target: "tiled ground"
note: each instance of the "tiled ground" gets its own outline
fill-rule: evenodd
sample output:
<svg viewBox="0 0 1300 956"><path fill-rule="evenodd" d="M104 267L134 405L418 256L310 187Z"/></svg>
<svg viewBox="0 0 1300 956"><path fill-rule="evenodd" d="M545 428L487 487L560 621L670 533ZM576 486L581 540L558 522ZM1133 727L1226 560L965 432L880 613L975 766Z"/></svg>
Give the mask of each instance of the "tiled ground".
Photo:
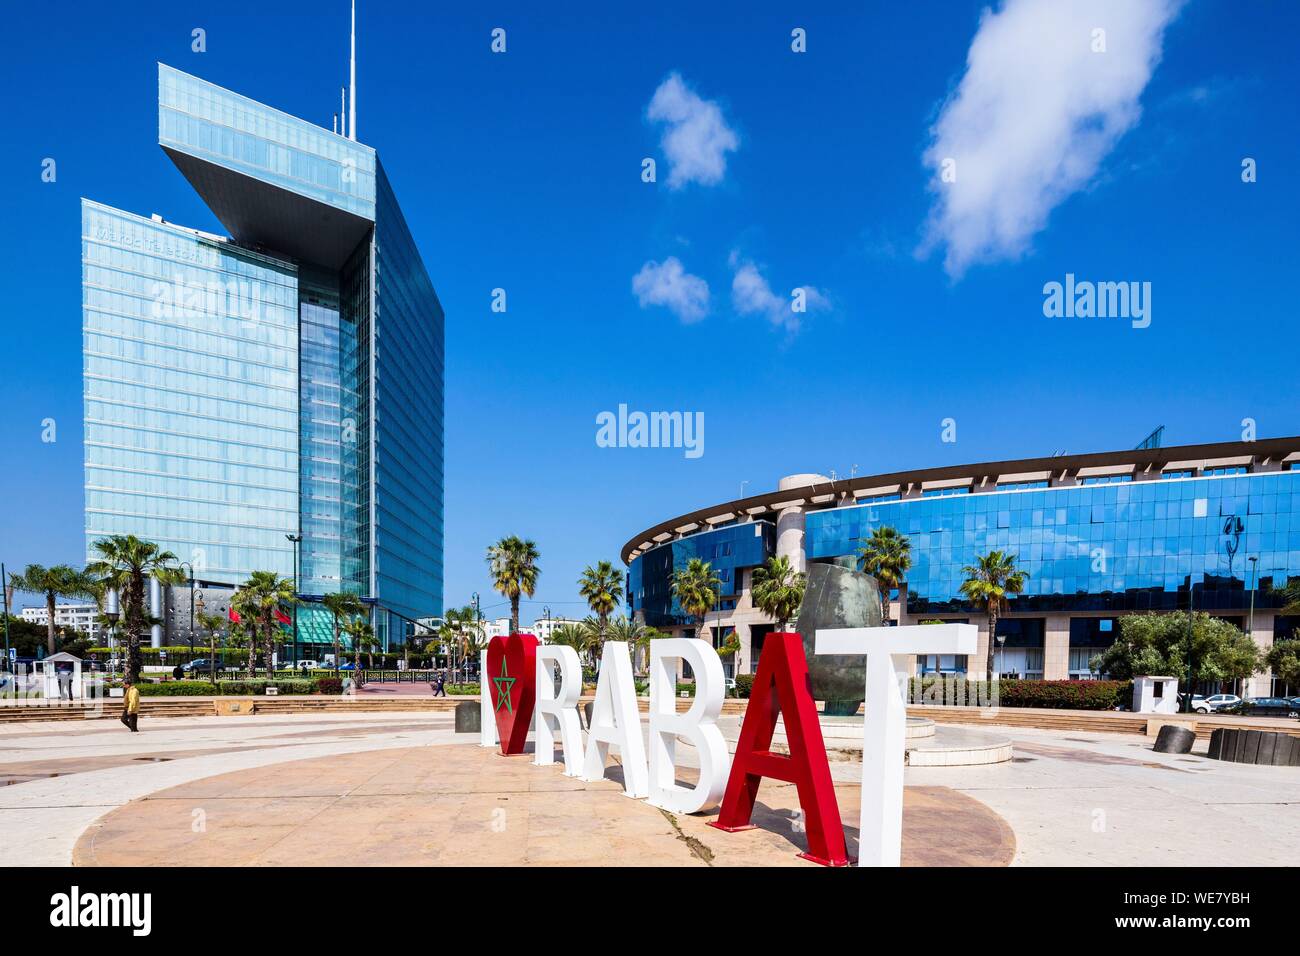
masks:
<svg viewBox="0 0 1300 956"><path fill-rule="evenodd" d="M77 844L73 858L78 865L137 866L162 865L613 865L668 866L739 865L813 866L796 856L807 844L795 825L797 796L792 785L764 781L753 821L758 829L728 834L705 825L714 815L671 817L641 801L623 797L616 765L605 782L590 784L562 775L558 766L538 767L527 757L506 758L476 746L433 746L340 755L223 774L148 795L109 814L90 827ZM977 801L942 787L908 788L905 810L904 865L1006 865L1014 855L1014 839L1007 824ZM847 783L836 786L851 854L855 854L858 787Z"/></svg>

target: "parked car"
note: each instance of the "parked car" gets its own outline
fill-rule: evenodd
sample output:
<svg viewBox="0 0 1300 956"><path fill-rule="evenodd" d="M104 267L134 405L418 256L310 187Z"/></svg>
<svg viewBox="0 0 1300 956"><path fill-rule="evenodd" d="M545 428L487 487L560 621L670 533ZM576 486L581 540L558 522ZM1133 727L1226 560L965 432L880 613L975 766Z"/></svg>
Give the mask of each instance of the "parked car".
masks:
<svg viewBox="0 0 1300 956"><path fill-rule="evenodd" d="M342 671L345 670L355 670L355 664L351 662L346 662L340 665L338 669Z"/></svg>
<svg viewBox="0 0 1300 956"><path fill-rule="evenodd" d="M1242 702L1242 698L1234 694L1216 694L1194 703L1194 710L1198 713L1208 713L1215 712L1223 708L1234 706Z"/></svg>
<svg viewBox="0 0 1300 956"><path fill-rule="evenodd" d="M300 670L310 670L319 669L321 665L316 661L312 659L302 659L295 663L293 667Z"/></svg>
<svg viewBox="0 0 1300 956"><path fill-rule="evenodd" d="M1272 697L1262 697L1260 698L1248 698L1233 706L1222 708L1222 712L1227 712L1249 716L1292 717L1300 717L1300 708L1295 701L1286 698Z"/></svg>
<svg viewBox="0 0 1300 956"><path fill-rule="evenodd" d="M195 659L181 666L181 670L185 673L190 674L206 672L212 670L212 663L210 659ZM219 671L224 667L223 662L218 659L215 664L215 669Z"/></svg>

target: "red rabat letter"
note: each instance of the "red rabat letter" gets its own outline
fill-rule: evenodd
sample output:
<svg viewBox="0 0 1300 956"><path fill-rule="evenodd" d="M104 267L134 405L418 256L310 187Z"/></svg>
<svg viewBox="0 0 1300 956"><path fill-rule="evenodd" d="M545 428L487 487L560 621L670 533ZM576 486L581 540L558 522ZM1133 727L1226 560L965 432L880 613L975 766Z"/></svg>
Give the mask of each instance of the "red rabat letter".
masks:
<svg viewBox="0 0 1300 956"><path fill-rule="evenodd" d="M527 736L531 726L535 700L537 638L529 634L513 634L508 637L496 636L489 642L487 660L488 673L480 675L480 693L488 693L497 726L502 755L523 755Z"/></svg>
<svg viewBox="0 0 1300 956"><path fill-rule="evenodd" d="M810 682L802 638L798 633L771 633L765 640L718 819L708 825L730 832L748 829L761 778L769 777L795 784L805 820L809 851L798 856L828 866L848 866L843 829ZM790 756L779 755L769 750L779 714L783 714Z"/></svg>

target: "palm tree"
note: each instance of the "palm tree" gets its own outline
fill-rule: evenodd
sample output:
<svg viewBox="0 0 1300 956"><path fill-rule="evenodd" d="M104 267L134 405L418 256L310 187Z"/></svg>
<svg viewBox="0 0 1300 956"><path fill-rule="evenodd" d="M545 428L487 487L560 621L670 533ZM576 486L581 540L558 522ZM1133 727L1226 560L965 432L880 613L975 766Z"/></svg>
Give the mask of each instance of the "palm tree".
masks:
<svg viewBox="0 0 1300 956"><path fill-rule="evenodd" d="M322 603L332 616L334 648L334 670L338 669L341 657L340 635L344 625L354 617L364 615L366 611L365 605L354 592L333 592L323 595Z"/></svg>
<svg viewBox="0 0 1300 956"><path fill-rule="evenodd" d="M993 675L995 635L998 616L1008 608L1007 596L1022 593L1029 573L1016 567L1017 555L997 550L993 550L984 555L977 555L977 565L965 566L963 570L967 577L958 590L976 607L984 609L988 618L988 637L986 674Z"/></svg>
<svg viewBox="0 0 1300 956"><path fill-rule="evenodd" d="M550 643L572 647L578 654L581 659L588 657L590 649L589 636L587 630L580 625L570 624L563 624L554 628L551 634Z"/></svg>
<svg viewBox="0 0 1300 956"><path fill-rule="evenodd" d="M721 580L710 564L698 558L693 558L688 561L686 567L673 573L671 587L672 593L680 607L689 615L698 619L700 626L698 636L703 639L707 613L717 602L721 589Z"/></svg>
<svg viewBox="0 0 1300 956"><path fill-rule="evenodd" d="M599 618L601 638L603 643L608 622L608 616L617 606L623 595L623 576L610 561L599 561L595 567L589 566L584 570L578 582L580 594Z"/></svg>
<svg viewBox="0 0 1300 956"><path fill-rule="evenodd" d="M47 652L52 655L56 652L56 598L93 597L96 583L91 575L67 565L57 565L48 568L38 564L29 564L23 573L10 576L10 585L17 590L43 594L45 598L48 616L47 629Z"/></svg>
<svg viewBox="0 0 1300 956"><path fill-rule="evenodd" d="M283 614L282 607L298 603L292 579L281 577L272 571L254 571L239 590L239 604L252 613L252 630L255 635L260 627L263 640L266 677L273 678L273 657L274 637L278 624L277 613Z"/></svg>
<svg viewBox="0 0 1300 956"><path fill-rule="evenodd" d="M769 557L764 565L755 569L752 574L752 601L759 609L777 621L777 631L784 631L790 619L797 615L803 599L806 587L806 573L795 571L787 555Z"/></svg>
<svg viewBox="0 0 1300 956"><path fill-rule="evenodd" d="M533 596L540 571L537 565L540 555L534 542L512 535L503 538L488 548L486 557L495 589L509 599L511 606L510 627L512 635L519 632L519 607L521 595Z"/></svg>
<svg viewBox="0 0 1300 956"><path fill-rule="evenodd" d="M215 659L216 633L225 626L225 620L220 615L201 612L195 617L200 628L207 631L209 638L210 651L209 662L209 669L215 680Z"/></svg>
<svg viewBox="0 0 1300 956"><path fill-rule="evenodd" d="M891 589L898 588L900 592L900 623L906 604L904 582L907 571L911 568L910 540L891 526L883 525L874 529L865 543L857 551L859 569L873 576L877 581L882 613L882 627L890 623L889 598Z"/></svg>
<svg viewBox="0 0 1300 956"><path fill-rule="evenodd" d="M369 622L359 618L353 618L344 626L344 630L352 640L354 652L354 664L357 670L360 670L360 654L364 651L367 655L367 667L373 669L373 649L378 644L373 628Z"/></svg>
<svg viewBox="0 0 1300 956"><path fill-rule="evenodd" d="M116 535L94 542L93 549L99 557L87 566L86 573L106 588L115 589L121 595L122 613L128 640L126 677L132 684L139 681L141 666L140 642L150 619L146 612L144 581L150 574L164 583L176 583L182 579L182 573L176 564L177 558L172 552L163 550L156 544L142 540L133 535Z"/></svg>

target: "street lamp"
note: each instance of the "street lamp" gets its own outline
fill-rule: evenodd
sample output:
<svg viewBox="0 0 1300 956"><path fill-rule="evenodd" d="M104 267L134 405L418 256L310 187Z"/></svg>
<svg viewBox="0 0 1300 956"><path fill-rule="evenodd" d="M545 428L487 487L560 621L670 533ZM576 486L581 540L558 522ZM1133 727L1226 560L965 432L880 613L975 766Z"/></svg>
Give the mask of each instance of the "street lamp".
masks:
<svg viewBox="0 0 1300 956"><path fill-rule="evenodd" d="M1005 670L1004 649L1004 645L1007 638L1005 634L996 635L996 641L998 645L999 659L998 679L1000 680L1002 674Z"/></svg>
<svg viewBox="0 0 1300 956"><path fill-rule="evenodd" d="M110 588L106 591L104 616L109 623L109 642L110 668L115 660L115 636L116 626L120 616L119 594L116 588Z"/></svg>
<svg viewBox="0 0 1300 956"><path fill-rule="evenodd" d="M1248 633L1252 641L1254 641L1253 626L1255 599L1257 584L1257 572L1258 556L1251 556L1247 559L1251 567L1251 577L1250 606L1248 622ZM1247 678L1243 678L1241 684L1242 698L1246 697Z"/></svg>
<svg viewBox="0 0 1300 956"><path fill-rule="evenodd" d="M300 597L299 575L300 571L300 544L302 540L301 534L285 534L286 538L294 544L294 587L295 597ZM293 633L293 660L290 664L296 664L298 657L298 602L295 601L293 607L293 619L292 623Z"/></svg>
<svg viewBox="0 0 1300 956"><path fill-rule="evenodd" d="M1192 650L1194 634L1194 586L1198 577L1204 580L1204 574L1190 574L1188 578L1189 586L1189 598L1186 659L1186 680L1187 688L1184 703L1184 712L1192 713L1193 682L1192 677Z"/></svg>
<svg viewBox="0 0 1300 956"><path fill-rule="evenodd" d="M209 661L210 681L215 685L215 636L209 627ZM199 591L197 597L197 607L201 619L206 607L202 592Z"/></svg>
<svg viewBox="0 0 1300 956"><path fill-rule="evenodd" d="M551 610L548 606L544 606L544 615L546 623L545 631L546 637L548 641L551 633L550 626L550 622Z"/></svg>
<svg viewBox="0 0 1300 956"><path fill-rule="evenodd" d="M192 564L188 562L180 562L180 567L184 568L188 568L189 572L188 580L190 592L189 613L189 650L192 657L194 652L194 612L195 590L195 581L194 570Z"/></svg>

